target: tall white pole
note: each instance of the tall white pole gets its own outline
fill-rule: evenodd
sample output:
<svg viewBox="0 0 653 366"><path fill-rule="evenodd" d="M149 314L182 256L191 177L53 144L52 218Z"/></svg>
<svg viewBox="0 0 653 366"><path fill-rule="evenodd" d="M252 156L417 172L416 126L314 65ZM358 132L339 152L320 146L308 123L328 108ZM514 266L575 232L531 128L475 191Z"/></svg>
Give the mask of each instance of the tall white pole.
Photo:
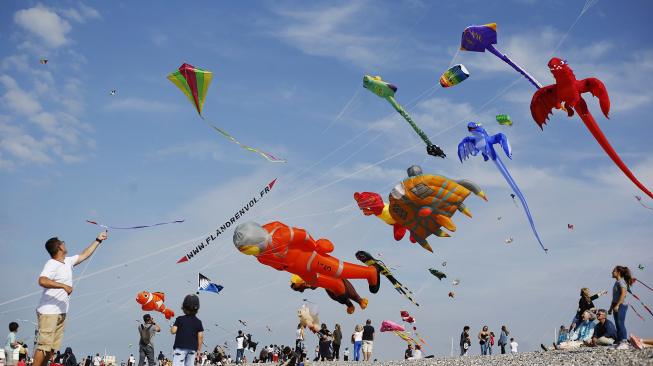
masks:
<svg viewBox="0 0 653 366"><path fill-rule="evenodd" d="M453 337L451 337L451 344L450 357L453 357L453 345L454 345L453 341Z"/></svg>

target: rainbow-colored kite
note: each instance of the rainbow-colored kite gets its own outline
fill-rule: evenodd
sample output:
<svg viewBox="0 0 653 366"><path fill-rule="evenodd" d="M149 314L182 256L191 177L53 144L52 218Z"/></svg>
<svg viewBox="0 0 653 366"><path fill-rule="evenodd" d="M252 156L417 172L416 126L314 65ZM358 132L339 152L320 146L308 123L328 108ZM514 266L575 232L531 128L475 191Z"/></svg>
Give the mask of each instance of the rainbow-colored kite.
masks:
<svg viewBox="0 0 653 366"><path fill-rule="evenodd" d="M287 160L277 158L270 154L243 144L224 130L208 122L202 114L202 110L208 89L213 77L212 72L198 68L190 64L184 63L179 67L177 71L173 72L166 77L185 94L189 100L195 107L199 115L209 126L228 139L246 150L257 153L269 161L275 163L283 163Z"/></svg>

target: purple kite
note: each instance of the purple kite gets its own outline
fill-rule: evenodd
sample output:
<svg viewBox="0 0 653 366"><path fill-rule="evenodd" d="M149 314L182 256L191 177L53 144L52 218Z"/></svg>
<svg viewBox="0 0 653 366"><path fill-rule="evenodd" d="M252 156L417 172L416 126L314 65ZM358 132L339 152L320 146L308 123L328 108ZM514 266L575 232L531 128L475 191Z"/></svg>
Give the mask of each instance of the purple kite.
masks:
<svg viewBox="0 0 653 366"><path fill-rule="evenodd" d="M521 74L538 89L542 87L540 83L518 65L516 64L506 55L497 50L493 45L497 43L497 38L496 23L489 23L491 24L479 25L475 25L467 27L462 34L461 45L460 50L466 51L481 52L487 50L505 62Z"/></svg>

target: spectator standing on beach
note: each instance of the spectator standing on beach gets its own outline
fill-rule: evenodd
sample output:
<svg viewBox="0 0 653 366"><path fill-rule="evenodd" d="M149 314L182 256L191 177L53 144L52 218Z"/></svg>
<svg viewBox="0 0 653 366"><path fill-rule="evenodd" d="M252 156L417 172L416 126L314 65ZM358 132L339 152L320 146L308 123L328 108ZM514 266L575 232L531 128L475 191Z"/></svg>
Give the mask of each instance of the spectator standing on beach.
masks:
<svg viewBox="0 0 653 366"><path fill-rule="evenodd" d="M339 352L342 339L342 333L341 328L339 324L336 324L333 333L333 340L332 344L333 348L333 359L337 361L339 360Z"/></svg>
<svg viewBox="0 0 653 366"><path fill-rule="evenodd" d="M135 366L135 358L133 354L130 354L130 355L128 359L127 366Z"/></svg>
<svg viewBox="0 0 653 366"><path fill-rule="evenodd" d="M239 330L236 339L236 364L240 364L241 363L244 352L244 344L245 338L242 330Z"/></svg>
<svg viewBox="0 0 653 366"><path fill-rule="evenodd" d="M607 291L601 291L591 296L589 288L582 288L580 293L580 297L577 312L572 323L570 327L570 331L575 329L575 328L582 320L582 315L584 311L588 310L593 311L595 308L593 301L597 299L601 296L607 294Z"/></svg>
<svg viewBox="0 0 653 366"><path fill-rule="evenodd" d="M326 324L322 322L320 331L318 332L319 340L319 353L321 361L330 360L331 358L330 352L331 344L333 338L331 333L328 329Z"/></svg>
<svg viewBox="0 0 653 366"><path fill-rule="evenodd" d="M492 332L490 332L489 344L488 349L488 354L491 355L492 355L493 350L492 347L494 346L495 342L495 334Z"/></svg>
<svg viewBox="0 0 653 366"><path fill-rule="evenodd" d="M593 346L608 346L614 344L617 337L617 333L615 325L606 317L606 310L600 309L597 313L597 318L598 322L594 328L594 333L591 340L590 345Z"/></svg>
<svg viewBox="0 0 653 366"><path fill-rule="evenodd" d="M44 366L51 357L54 351L61 348L61 342L63 338L65 321L69 306L70 297L73 290L73 283L72 268L86 260L93 254L102 241L107 239L107 231L99 233L92 243L78 255L67 257L67 250L65 242L60 240L56 237L50 238L45 244L45 248L50 256L39 276L38 283L43 289L37 310L37 336L38 342L34 354L33 366Z"/></svg>
<svg viewBox="0 0 653 366"><path fill-rule="evenodd" d="M625 303L625 299L627 292L633 283L632 275L628 267L622 266L616 266L612 272L612 276L615 280L612 293L612 302L607 314L613 313L617 334L616 342L618 343L617 349L628 349L629 347L627 330L625 325L626 315L628 308L628 304Z"/></svg>
<svg viewBox="0 0 653 366"><path fill-rule="evenodd" d="M91 360L91 356L89 355L87 355L86 360L85 358L84 365L82 366L91 366L92 361Z"/></svg>
<svg viewBox="0 0 653 366"><path fill-rule="evenodd" d="M17 364L18 358L14 359L14 350L20 346L20 342L16 340L16 335L19 328L19 324L15 322L10 322L8 327L9 331L4 348L5 354L5 366L13 366Z"/></svg>
<svg viewBox="0 0 653 366"><path fill-rule="evenodd" d="M345 347L343 354L343 360L345 361L349 361L349 352L350 354L348 347Z"/></svg>
<svg viewBox="0 0 653 366"><path fill-rule="evenodd" d="M154 348L153 339L156 333L160 332L160 328L153 320L150 314L143 314L143 324L140 324L138 328L139 334L139 359L138 366L143 366L147 359L148 366L155 366L156 364L154 353Z"/></svg>
<svg viewBox="0 0 653 366"><path fill-rule="evenodd" d="M498 342L499 347L500 345L501 350L501 354L505 354L506 352L505 348L508 344L508 340L509 332L504 324L501 328L501 333Z"/></svg>
<svg viewBox="0 0 653 366"><path fill-rule="evenodd" d="M77 366L77 363L76 358L72 351L71 347L67 347L62 357L62 362L63 366Z"/></svg>
<svg viewBox="0 0 653 366"><path fill-rule="evenodd" d="M366 324L363 328L363 332L362 339L363 340L362 349L364 361L370 361L372 356L373 348L374 335L375 329L371 324L371 320L367 318Z"/></svg>
<svg viewBox="0 0 653 366"><path fill-rule="evenodd" d="M163 363L165 359L165 357L162 351L161 350L157 358L158 360L158 366L163 366Z"/></svg>
<svg viewBox="0 0 653 366"><path fill-rule="evenodd" d="M487 355L488 353L489 344L490 338L490 333L486 324L478 334L477 338L479 339L479 342L481 350L481 355Z"/></svg>
<svg viewBox="0 0 653 366"><path fill-rule="evenodd" d="M354 353L354 361L360 361L360 354L362 346L363 334L363 327L359 324L358 323L355 327L354 333L352 335L352 341L354 345L353 351Z"/></svg>
<svg viewBox="0 0 653 366"><path fill-rule="evenodd" d="M297 327L296 333L296 337L295 352L302 354L301 353L303 348L304 338L304 327L303 327L300 322Z"/></svg>
<svg viewBox="0 0 653 366"><path fill-rule="evenodd" d="M515 340L514 338L510 338L511 355L512 354L517 354L518 352L518 344Z"/></svg>
<svg viewBox="0 0 653 366"><path fill-rule="evenodd" d="M100 366L102 360L98 353L96 353L96 354L93 358L93 366Z"/></svg>
<svg viewBox="0 0 653 366"><path fill-rule="evenodd" d="M460 336L460 355L462 356L466 355L466 354L468 350L471 345L471 337L469 333L471 328L468 325L464 326L463 331Z"/></svg>
<svg viewBox="0 0 653 366"><path fill-rule="evenodd" d="M185 296L182 305L182 309L185 315L177 317L173 325L170 329L170 333L175 334L175 340L173 346L173 366L194 366L195 359L199 357L204 338L202 321L196 317L196 315L200 307L199 297L193 294Z"/></svg>

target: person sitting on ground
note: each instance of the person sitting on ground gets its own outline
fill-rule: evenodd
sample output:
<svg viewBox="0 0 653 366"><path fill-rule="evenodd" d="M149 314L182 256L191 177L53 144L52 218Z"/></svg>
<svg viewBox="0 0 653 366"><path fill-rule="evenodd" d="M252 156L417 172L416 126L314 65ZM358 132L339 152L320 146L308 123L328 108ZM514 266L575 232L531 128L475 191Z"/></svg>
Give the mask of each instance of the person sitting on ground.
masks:
<svg viewBox="0 0 653 366"><path fill-rule="evenodd" d="M647 339L641 338L631 334L629 338L629 341L634 348L640 350L644 348L646 348L653 347L653 339Z"/></svg>
<svg viewBox="0 0 653 366"><path fill-rule="evenodd" d="M595 324L593 320L593 315L588 309L582 313L581 318L582 320L568 340L560 343L557 346L554 342L554 348L562 350L573 349L578 348L584 345L590 345L592 338L594 334L594 330Z"/></svg>
<svg viewBox="0 0 653 366"><path fill-rule="evenodd" d="M412 344L409 343L407 349L405 350L404 359L406 360L412 357L413 355L413 349Z"/></svg>
<svg viewBox="0 0 653 366"><path fill-rule="evenodd" d="M564 325L561 325L558 334L558 338L556 344L559 344L567 340L568 338L569 333L567 329L566 329Z"/></svg>
<svg viewBox="0 0 653 366"><path fill-rule="evenodd" d="M594 331L590 344L592 346L606 346L614 344L617 337L617 331L615 325L610 320L606 318L606 313L607 313L605 309L600 309L597 313L598 322L595 326Z"/></svg>
<svg viewBox="0 0 653 366"><path fill-rule="evenodd" d="M604 290L600 291L593 295L590 295L590 291L589 288L582 288L580 293L580 297L577 312L572 323L570 327L570 331L575 329L578 324L582 321L582 315L584 311L588 310L593 311L596 309L593 300L597 299L601 296L607 294L607 291Z"/></svg>
<svg viewBox="0 0 653 366"><path fill-rule="evenodd" d="M423 358L423 355L421 349L421 347L418 343L416 346L415 344L415 349L413 352L412 358L411 356L409 359L410 360L418 360Z"/></svg>

